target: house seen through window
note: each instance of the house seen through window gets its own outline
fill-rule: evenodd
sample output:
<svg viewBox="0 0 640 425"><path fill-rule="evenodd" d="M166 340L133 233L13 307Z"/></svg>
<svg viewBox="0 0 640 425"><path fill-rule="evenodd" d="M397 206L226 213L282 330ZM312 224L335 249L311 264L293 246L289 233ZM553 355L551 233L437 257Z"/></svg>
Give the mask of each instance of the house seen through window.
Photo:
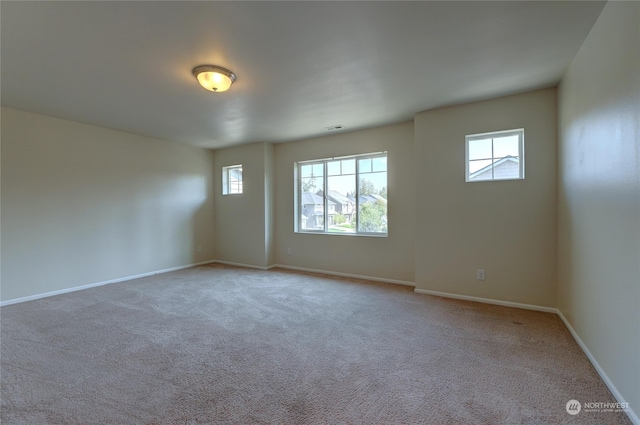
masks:
<svg viewBox="0 0 640 425"><path fill-rule="evenodd" d="M232 166L227 166L222 168L223 189L223 195L238 194L243 194L242 165L234 165Z"/></svg>
<svg viewBox="0 0 640 425"><path fill-rule="evenodd" d="M524 179L524 129L518 129L466 136L466 182L496 180Z"/></svg>
<svg viewBox="0 0 640 425"><path fill-rule="evenodd" d="M387 235L387 153L382 153L300 162L296 164L297 183L296 188L297 198L296 231L303 232L342 234Z"/></svg>

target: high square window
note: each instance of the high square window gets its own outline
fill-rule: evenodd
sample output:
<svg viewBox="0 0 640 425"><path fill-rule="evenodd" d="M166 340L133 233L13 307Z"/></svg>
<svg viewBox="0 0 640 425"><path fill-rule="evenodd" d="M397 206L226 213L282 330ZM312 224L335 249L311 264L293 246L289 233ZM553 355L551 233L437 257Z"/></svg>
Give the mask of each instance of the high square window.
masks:
<svg viewBox="0 0 640 425"><path fill-rule="evenodd" d="M227 166L222 168L222 174L223 184L222 191L223 195L239 194L243 193L242 165L235 165L231 166Z"/></svg>
<svg viewBox="0 0 640 425"><path fill-rule="evenodd" d="M489 133L470 135L466 136L466 182L472 182L494 180L505 180L524 179L524 129L516 129Z"/></svg>

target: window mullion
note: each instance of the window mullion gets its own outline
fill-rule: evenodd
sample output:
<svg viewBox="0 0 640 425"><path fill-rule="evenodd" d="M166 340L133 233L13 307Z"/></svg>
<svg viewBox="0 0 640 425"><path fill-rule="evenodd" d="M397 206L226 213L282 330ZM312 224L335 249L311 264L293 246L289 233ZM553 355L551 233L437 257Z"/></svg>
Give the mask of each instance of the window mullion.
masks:
<svg viewBox="0 0 640 425"><path fill-rule="evenodd" d="M492 159L491 160L491 170L492 180L496 179L495 178L494 172L495 168L494 166L495 162L494 145L494 138L492 138L491 141L491 151L492 149L491 155Z"/></svg>
<svg viewBox="0 0 640 425"><path fill-rule="evenodd" d="M328 170L328 162L324 160L323 165L323 185L324 219L324 232L327 233L328 231L328 220L329 216L328 203L327 191L328 185L328 178L327 174Z"/></svg>
<svg viewBox="0 0 640 425"><path fill-rule="evenodd" d="M360 233L359 228L359 221L360 217L359 210L359 164L360 160L356 159L355 166L355 208L356 215L355 226L355 233L358 234Z"/></svg>
<svg viewBox="0 0 640 425"><path fill-rule="evenodd" d="M304 230L302 227L303 219L302 221L303 211L303 206L304 208L303 202L302 191L303 193L302 165L298 163L297 168L297 179L298 207L297 216L298 214L298 221L297 230Z"/></svg>
<svg viewBox="0 0 640 425"><path fill-rule="evenodd" d="M519 147L518 145L518 154L519 176L523 178L524 178L524 145L523 141L524 135L521 131L518 134Z"/></svg>

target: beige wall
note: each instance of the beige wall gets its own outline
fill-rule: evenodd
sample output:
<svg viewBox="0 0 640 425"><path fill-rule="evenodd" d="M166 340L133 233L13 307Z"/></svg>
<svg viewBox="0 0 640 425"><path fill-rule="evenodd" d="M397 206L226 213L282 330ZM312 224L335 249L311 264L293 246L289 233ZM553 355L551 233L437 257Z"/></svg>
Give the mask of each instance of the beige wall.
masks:
<svg viewBox="0 0 640 425"><path fill-rule="evenodd" d="M266 260L265 265L269 266L275 264L275 218L276 214L275 207L275 149L273 144L265 143L265 171L264 175L265 197L265 248Z"/></svg>
<svg viewBox="0 0 640 425"><path fill-rule="evenodd" d="M2 249L1 256L2 300L8 300L80 286L214 259L212 184L212 154L208 151L169 142L9 109L2 108L2 190L1 197L2 219Z"/></svg>
<svg viewBox="0 0 640 425"><path fill-rule="evenodd" d="M559 95L560 129L559 174L559 308L622 396L638 414L640 410L640 100L640 2L609 2L562 80Z"/></svg>
<svg viewBox="0 0 640 425"><path fill-rule="evenodd" d="M415 115L416 211L416 288L420 289L550 307L556 307L556 92L554 88L498 99L428 111ZM525 128L525 180L465 183L465 135L516 128ZM486 269L486 281L476 281L476 269Z"/></svg>
<svg viewBox="0 0 640 425"><path fill-rule="evenodd" d="M390 279L413 283L414 255L415 190L413 150L413 122L295 142L275 145L276 168L275 177L276 190L275 207L276 263L289 266ZM388 220L389 237L385 238L358 236L306 234L294 233L294 162L299 161L338 156L376 152L388 150L388 195L389 199ZM288 248L292 249L292 254L288 255Z"/></svg>
<svg viewBox="0 0 640 425"><path fill-rule="evenodd" d="M217 260L259 267L269 266L273 257L271 245L273 244L273 228L271 224L273 219L273 182L269 173L273 168L273 145L264 143L254 143L215 151L214 156L215 172L215 194L216 216L215 220L216 238L216 256ZM222 167L243 164L243 194L222 195Z"/></svg>

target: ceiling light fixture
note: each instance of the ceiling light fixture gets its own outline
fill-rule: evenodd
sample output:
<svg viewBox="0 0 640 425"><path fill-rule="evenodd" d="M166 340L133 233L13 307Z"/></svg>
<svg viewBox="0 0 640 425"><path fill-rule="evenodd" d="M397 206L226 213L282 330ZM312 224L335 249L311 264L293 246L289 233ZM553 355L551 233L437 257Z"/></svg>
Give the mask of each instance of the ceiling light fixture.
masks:
<svg viewBox="0 0 640 425"><path fill-rule="evenodd" d="M223 92L227 90L236 79L236 77L234 73L227 69L216 65L200 65L193 69L193 74L197 79L201 86L207 90L214 92Z"/></svg>

